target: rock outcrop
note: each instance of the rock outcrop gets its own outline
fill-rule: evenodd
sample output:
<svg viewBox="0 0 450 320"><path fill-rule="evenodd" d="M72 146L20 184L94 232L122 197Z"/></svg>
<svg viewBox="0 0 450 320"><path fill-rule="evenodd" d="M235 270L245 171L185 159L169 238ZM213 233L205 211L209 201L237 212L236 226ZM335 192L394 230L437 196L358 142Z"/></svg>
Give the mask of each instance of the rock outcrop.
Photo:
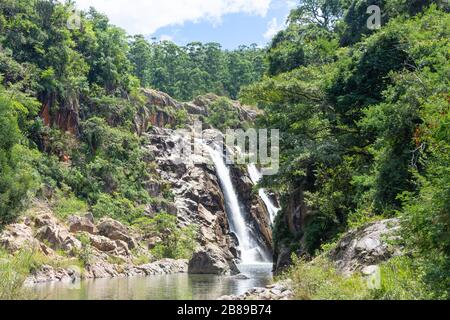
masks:
<svg viewBox="0 0 450 320"><path fill-rule="evenodd" d="M197 155L181 160L176 157L175 147L178 138L174 135L172 130L160 128L155 128L145 136L148 142L147 149L154 154L154 158L157 165L157 173L161 182L153 182L158 185L162 183L168 184L172 197L169 204L164 205L171 208L168 212L177 216L178 224L184 226L194 224L198 226L199 233L198 242L203 247L211 244L218 247L222 256L228 259L228 263L232 265L234 259L238 258L238 253L235 242L230 233L228 221L226 213L224 197L214 168L207 157ZM161 192L158 196L163 199L165 193ZM151 213L154 211L152 207L147 212ZM159 187L152 187L153 191Z"/></svg>
<svg viewBox="0 0 450 320"><path fill-rule="evenodd" d="M146 261L154 261L144 243L139 243L128 228L119 222L112 219L103 219L96 226L92 216L88 215L84 217L69 217L67 224L58 220L47 205L36 201L36 209L32 215L23 217L21 222L7 226L0 234L0 245L11 253L15 253L21 250L28 250L41 253L46 263L33 272L27 280L27 283L39 283L53 281L63 281L72 282L79 278L101 278L112 277L158 275L176 273L184 273L188 271L188 261L167 259L144 264L135 264L137 254L141 257L147 256ZM80 267L80 255L84 253L84 268ZM79 235L89 240L87 244L78 240ZM100 234L95 234L97 229Z"/></svg>
<svg viewBox="0 0 450 320"><path fill-rule="evenodd" d="M398 236L396 233L400 227L398 219L389 219L372 223L365 227L350 231L339 241L335 249L330 252L329 257L335 264L338 271L343 274L350 274L356 271L365 271L365 273L374 266L379 264L393 257L401 254L401 249L389 244L389 240L393 240Z"/></svg>
<svg viewBox="0 0 450 320"><path fill-rule="evenodd" d="M87 267L86 270L82 271L76 266L65 268L54 267L47 265L43 266L25 281L27 284L51 282L73 282L77 279L81 278L86 279L111 278L120 277L143 276L161 275L181 273L187 273L188 265L188 260L180 260L164 259L159 261L143 265L137 266L129 264L125 265L117 265L102 261L97 262Z"/></svg>
<svg viewBox="0 0 450 320"><path fill-rule="evenodd" d="M69 227L69 231L73 233L82 232L86 232L92 234L94 234L98 232L98 231L92 220L90 216L82 217L76 216L72 216L68 218Z"/></svg>
<svg viewBox="0 0 450 320"><path fill-rule="evenodd" d="M55 223L52 224L45 225L38 230L36 234L36 238L50 245L52 249L57 250L63 250L72 254L74 250L81 248L81 242L77 239L65 228Z"/></svg>
<svg viewBox="0 0 450 320"><path fill-rule="evenodd" d="M99 234L108 238L112 240L119 240L124 242L128 245L129 249L133 249L137 246L135 241L133 237L131 236L131 232L129 228L126 227L118 221L108 218L100 221L100 223L97 227Z"/></svg>
<svg viewBox="0 0 450 320"><path fill-rule="evenodd" d="M192 274L208 274L225 275L238 274L239 272L231 257L224 257L223 253L217 246L209 245L204 248L200 248L194 253L192 258L189 263L188 272Z"/></svg>
<svg viewBox="0 0 450 320"><path fill-rule="evenodd" d="M289 280L284 281L269 285L264 288L254 288L248 291L241 295L237 296L221 296L218 300L238 301L236 300L255 300L262 301L266 300L270 301L277 300L290 300L294 299L294 292L292 286L292 282Z"/></svg>
<svg viewBox="0 0 450 320"><path fill-rule="evenodd" d="M234 265L234 260L239 259L240 253L237 247L237 239L230 231L223 192L213 164L207 152L193 154L182 159L178 158L177 145L182 140L187 148L194 149L193 142L183 137L176 135L173 130L162 128L154 128L144 135L148 143L146 147L148 153L153 154L149 157L157 164L156 169L159 181L152 178L152 182L147 186L156 197L164 198L162 184L168 185L173 197L168 204L162 201L168 210L164 211L177 216L179 225L184 226L194 224L199 227L198 243L204 248L209 245L217 247L221 252L221 256L226 259L228 265ZM262 201L252 192L253 184L246 173L233 169L233 181L238 192L241 203L248 214L247 220L252 229L254 237L270 256L272 239L269 215ZM214 140L218 133L213 130L205 130L202 138L206 141ZM146 210L151 217L155 211L155 203Z"/></svg>
<svg viewBox="0 0 450 320"><path fill-rule="evenodd" d="M31 227L24 224L13 224L8 226L0 235L0 246L6 249L11 253L15 253L21 249L27 247L32 249L35 248L35 249L40 248L40 243L33 235L33 231Z"/></svg>
<svg viewBox="0 0 450 320"><path fill-rule="evenodd" d="M247 172L238 167L232 167L231 174L233 183L236 187L239 198L245 209L248 214L247 220L251 225L254 238L258 241L262 248L266 248L266 252L272 252L272 228L270 220L270 216L264 203L260 197L255 195L253 191L254 184L253 183Z"/></svg>
<svg viewBox="0 0 450 320"><path fill-rule="evenodd" d="M285 208L282 213L283 225L287 226L287 230L296 238L301 238L304 233L305 227L310 219L314 216L315 212L306 205L304 198L304 193L301 187L292 192L286 200ZM279 243L277 247L274 248L275 268L276 272L279 273L283 272L286 268L290 266L292 262L291 259L292 252L289 245L288 247L283 243ZM300 249L296 253L299 255L307 256L306 250L304 248L304 238L300 242Z"/></svg>

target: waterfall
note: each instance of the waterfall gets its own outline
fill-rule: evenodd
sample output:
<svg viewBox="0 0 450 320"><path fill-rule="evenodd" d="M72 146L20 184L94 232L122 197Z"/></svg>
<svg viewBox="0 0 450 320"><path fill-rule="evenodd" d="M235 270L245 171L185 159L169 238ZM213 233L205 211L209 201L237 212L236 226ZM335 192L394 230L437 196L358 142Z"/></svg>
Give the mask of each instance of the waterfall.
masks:
<svg viewBox="0 0 450 320"><path fill-rule="evenodd" d="M270 198L264 189L260 189L259 191L259 195L265 204L270 216L271 223L273 224L274 220L280 209L275 206ZM262 176L258 170L255 164L250 164L248 167L248 171L251 179L255 185L262 179Z"/></svg>
<svg viewBox="0 0 450 320"><path fill-rule="evenodd" d="M209 146L205 145L205 147L210 155L213 162L224 193L225 199L227 206L227 212L230 225L231 231L235 233L239 242L239 248L241 252L241 256L242 264L251 264L271 261L270 259L265 251L252 236L252 232L249 226L247 225L244 214L240 206L238 198L230 176L230 171L225 162L225 159L222 151L219 151Z"/></svg>

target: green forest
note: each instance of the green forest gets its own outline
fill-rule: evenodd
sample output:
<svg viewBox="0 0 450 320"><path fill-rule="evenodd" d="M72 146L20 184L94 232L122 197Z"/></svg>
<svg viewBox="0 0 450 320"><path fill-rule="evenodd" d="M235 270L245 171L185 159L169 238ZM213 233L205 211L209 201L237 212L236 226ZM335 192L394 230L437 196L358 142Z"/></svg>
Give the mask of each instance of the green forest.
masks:
<svg viewBox="0 0 450 320"><path fill-rule="evenodd" d="M169 41L156 42L139 35L131 36L109 22L108 17L94 9L81 13L80 28L69 28L67 22L73 14L73 3L48 0L0 0L0 228L17 221L35 197L51 199L58 217L65 218L74 212L88 210L96 217L108 216L130 225L142 222L145 205L155 201L144 188L152 173L133 121L146 101L140 88L152 88L166 93L180 101L188 101L211 92L261 109L256 127L279 129L281 134L280 173L263 180L260 185L280 195L282 209L276 220L273 232L275 256L278 248L287 247L294 256L289 275L298 285L297 297L307 299L450 299L450 95L450 15L447 3L437 0L304 0L289 14L287 28L277 34L265 49L252 45L226 51L217 43L191 43L181 47ZM363 292L357 279L338 277L320 258L347 231L377 220L395 217L401 220L399 243L405 254L381 267L388 279L377 292ZM286 227L289 203L300 191L311 213L301 232L293 233ZM368 30L366 9L372 3L382 8L381 28ZM185 120L186 114L176 114L179 125ZM168 187L165 200L171 202L172 196ZM305 263L317 257L318 263L311 266ZM176 230L176 223L167 217L170 227ZM185 256L185 252L160 256ZM189 241L184 239L181 245L189 248Z"/></svg>

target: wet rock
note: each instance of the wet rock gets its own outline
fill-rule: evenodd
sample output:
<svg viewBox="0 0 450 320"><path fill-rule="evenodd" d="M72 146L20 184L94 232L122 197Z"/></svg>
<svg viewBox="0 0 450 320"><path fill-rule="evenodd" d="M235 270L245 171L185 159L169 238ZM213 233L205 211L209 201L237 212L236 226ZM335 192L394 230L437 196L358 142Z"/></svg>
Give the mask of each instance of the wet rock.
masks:
<svg viewBox="0 0 450 320"><path fill-rule="evenodd" d="M33 275L26 281L29 283L43 283L53 281L68 281L72 278L69 274L68 270L67 270L60 268L55 268L51 266L47 265L44 265Z"/></svg>
<svg viewBox="0 0 450 320"><path fill-rule="evenodd" d="M108 278L119 277L120 273L117 271L115 266L111 264L104 261L100 261L87 266L85 276L87 278Z"/></svg>
<svg viewBox="0 0 450 320"><path fill-rule="evenodd" d="M164 259L159 261L152 263L140 266L139 268L147 275L175 274L178 273L186 273L188 270L188 260L182 260Z"/></svg>
<svg viewBox="0 0 450 320"><path fill-rule="evenodd" d="M189 270L188 268L190 274L210 274L225 275L236 274L239 272L235 264L232 260L226 259L220 249L215 246L210 244L209 246L203 247L199 249L194 253L192 258L189 263Z"/></svg>
<svg viewBox="0 0 450 320"><path fill-rule="evenodd" d="M287 280L262 288L254 288L249 290L243 294L238 296L224 296L219 298L218 300L261 300L259 301L268 300L268 301L275 300L290 300L294 299L294 293L292 288L293 286L292 281Z"/></svg>
<svg viewBox="0 0 450 320"><path fill-rule="evenodd" d="M244 274L238 274L234 276L233 275L233 279L242 280L246 280L250 279L249 277Z"/></svg>
<svg viewBox="0 0 450 320"><path fill-rule="evenodd" d="M232 167L230 172L233 183L239 196L239 199L248 214L247 221L251 228L252 233L255 239L266 252L266 255L271 255L272 249L272 228L270 218L270 216L264 203L260 198L254 195L253 190L254 185L246 170L243 170L239 167Z"/></svg>

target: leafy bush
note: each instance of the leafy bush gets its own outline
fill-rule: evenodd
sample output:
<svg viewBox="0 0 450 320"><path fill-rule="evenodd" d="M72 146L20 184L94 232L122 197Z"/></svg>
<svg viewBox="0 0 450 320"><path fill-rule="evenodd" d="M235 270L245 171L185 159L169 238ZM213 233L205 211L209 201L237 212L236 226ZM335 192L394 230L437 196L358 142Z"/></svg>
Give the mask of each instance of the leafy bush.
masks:
<svg viewBox="0 0 450 320"><path fill-rule="evenodd" d="M225 130L230 128L234 128L238 127L240 123L239 118L239 114L238 110L234 107L232 103L227 97L221 97L211 103L208 108L208 112L207 123L220 130Z"/></svg>
<svg viewBox="0 0 450 320"><path fill-rule="evenodd" d="M73 193L66 193L59 191L56 196L56 202L53 206L54 211L57 216L61 219L65 219L70 216L75 215L80 215L84 214L88 211L88 207L85 201L79 199L74 196Z"/></svg>
<svg viewBox="0 0 450 320"><path fill-rule="evenodd" d="M151 251L155 258L160 259L164 258L183 259L189 259L192 255L196 246L197 228L194 224L180 229L177 225L177 217L162 212L152 219L146 218L142 218L135 221L134 226L145 232L147 237L159 236L162 240L162 242L157 244Z"/></svg>
<svg viewBox="0 0 450 320"><path fill-rule="evenodd" d="M27 115L29 111L18 101L12 99L13 94L4 90L0 85L0 226L13 221L24 207L30 191L37 189L39 181L39 177L31 164L39 155L21 143L22 138L22 133L19 127L19 120Z"/></svg>
<svg viewBox="0 0 450 320"><path fill-rule="evenodd" d="M139 266L147 264L151 262L151 258L147 255L143 254L141 254L137 256L133 259L133 264Z"/></svg>
<svg viewBox="0 0 450 320"><path fill-rule="evenodd" d="M92 248L90 242L89 236L83 233L77 235L78 240L81 242L81 248L79 249L75 253L84 268L90 265L92 261Z"/></svg>
<svg viewBox="0 0 450 320"><path fill-rule="evenodd" d="M420 300L433 298L428 290L424 281L424 272L411 258L405 257L396 257L381 265L381 289L373 290L371 293L373 299L384 300Z"/></svg>
<svg viewBox="0 0 450 320"><path fill-rule="evenodd" d="M116 220L129 224L136 220L137 218L142 217L143 213L143 209L134 205L131 201L125 198L118 197L107 194L101 194L96 204L92 208L92 212L94 216L98 218L105 217L110 217Z"/></svg>
<svg viewBox="0 0 450 320"><path fill-rule="evenodd" d="M333 267L331 262L324 257L317 257L313 262L308 262L299 259L294 256L293 259L294 263L288 274L294 283L295 298L301 300L359 300L369 298L369 291L366 282L361 276L356 274L349 277L340 276Z"/></svg>

